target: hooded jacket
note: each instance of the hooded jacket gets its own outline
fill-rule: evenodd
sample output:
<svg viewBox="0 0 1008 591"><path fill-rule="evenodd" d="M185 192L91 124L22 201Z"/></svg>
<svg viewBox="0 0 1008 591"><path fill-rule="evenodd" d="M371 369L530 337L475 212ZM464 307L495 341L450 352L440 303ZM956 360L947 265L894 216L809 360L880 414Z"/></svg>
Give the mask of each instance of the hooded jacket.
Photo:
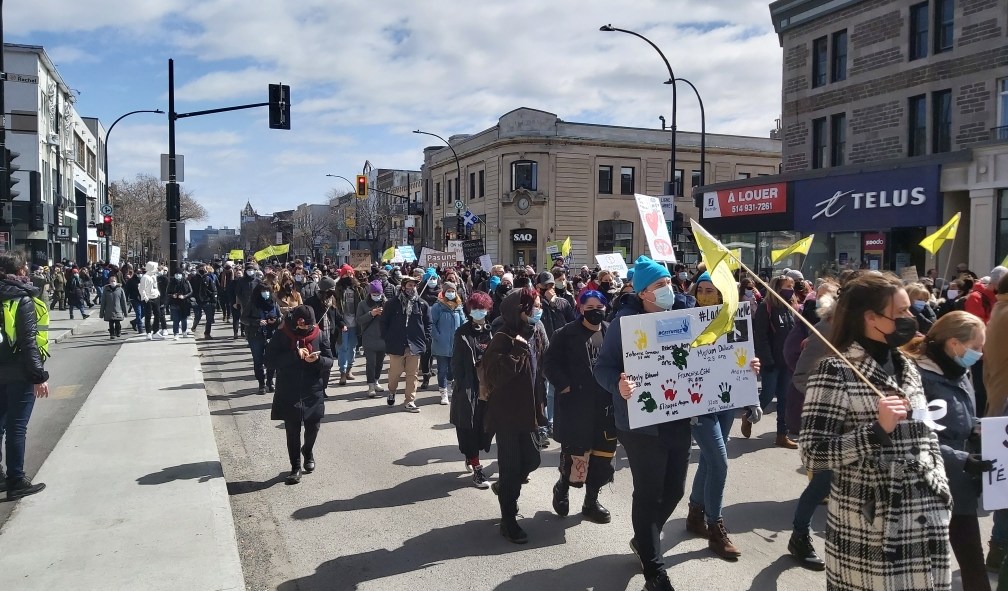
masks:
<svg viewBox="0 0 1008 591"><path fill-rule="evenodd" d="M465 321L465 315L461 301L457 295L455 301L449 301L445 299L442 293L431 309L431 353L436 356L443 357L451 357L453 353L454 341L454 334L462 325Z"/></svg>
<svg viewBox="0 0 1008 591"><path fill-rule="evenodd" d="M49 374L44 370L43 362L36 343L36 338L38 331L38 319L32 299L40 294L31 283L24 283L16 279L5 278L0 280L0 301L19 300L15 320L15 329L17 354L8 360L0 362L0 383L28 382L34 384L40 384L49 380ZM9 346L5 341L0 346Z"/></svg>
<svg viewBox="0 0 1008 591"><path fill-rule="evenodd" d="M128 313L128 306L124 290L121 285L116 284L114 288L111 283L103 288L101 294L100 318L109 321L121 321L125 319Z"/></svg>
<svg viewBox="0 0 1008 591"><path fill-rule="evenodd" d="M147 302L160 300L161 294L157 282L157 275L158 265L154 262L147 262L144 275L140 278L139 292L140 298L143 302Z"/></svg>
<svg viewBox="0 0 1008 591"><path fill-rule="evenodd" d="M385 349L388 354L400 356L407 354L420 355L426 350L431 331L431 323L428 304L420 297L406 299L404 294L387 301L379 318L381 333L384 337L385 343Z"/></svg>

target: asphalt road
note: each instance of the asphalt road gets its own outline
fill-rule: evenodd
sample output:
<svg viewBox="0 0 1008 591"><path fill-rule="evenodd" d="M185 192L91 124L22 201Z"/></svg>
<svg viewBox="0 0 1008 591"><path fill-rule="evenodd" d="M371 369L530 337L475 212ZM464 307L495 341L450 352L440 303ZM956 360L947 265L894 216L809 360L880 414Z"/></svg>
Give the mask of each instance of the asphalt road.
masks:
<svg viewBox="0 0 1008 591"><path fill-rule="evenodd" d="M422 413L414 415L365 397L360 379L345 387L333 386L315 453L318 467L296 487L282 483L289 469L282 425L269 419L270 395L258 396L247 347L229 337L199 344L213 422L232 505L247 588L279 591L423 589L521 591L529 590L642 589L638 563L629 550L631 482L627 462L621 448L617 454L615 483L603 490L599 500L613 512L613 522L602 526L582 520L578 510L582 492L571 489L571 517L559 518L550 511L550 490L556 479L557 444L542 453L542 466L523 489L519 507L531 543L516 547L498 534L499 508L492 492L471 487L445 407L439 406L436 388L422 393L418 400ZM664 530L665 561L677 590L716 588L720 591L808 590L825 589L825 575L800 569L786 552L795 502L807 482L796 452L773 447L773 415L755 426L752 440L741 439L737 421L729 444L730 464L724 519L743 555L737 562L725 562L707 549L706 541L689 536L685 530L685 498ZM495 449L482 461L489 474L496 473ZM825 524L825 508L817 512L813 527L821 532ZM981 520L985 541L990 529L990 516ZM692 479L697 454L695 450L686 491ZM816 536L816 547L823 553L823 538Z"/></svg>

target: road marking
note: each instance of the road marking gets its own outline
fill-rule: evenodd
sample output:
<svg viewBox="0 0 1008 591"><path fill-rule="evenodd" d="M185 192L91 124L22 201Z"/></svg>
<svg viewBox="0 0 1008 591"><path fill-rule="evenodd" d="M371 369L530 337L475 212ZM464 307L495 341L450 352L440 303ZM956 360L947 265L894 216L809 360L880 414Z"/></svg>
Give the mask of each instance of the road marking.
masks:
<svg viewBox="0 0 1008 591"><path fill-rule="evenodd" d="M76 395L77 392L80 388L80 384L72 384L68 385L63 385L55 388L50 391L50 398L59 399L66 399L71 398Z"/></svg>

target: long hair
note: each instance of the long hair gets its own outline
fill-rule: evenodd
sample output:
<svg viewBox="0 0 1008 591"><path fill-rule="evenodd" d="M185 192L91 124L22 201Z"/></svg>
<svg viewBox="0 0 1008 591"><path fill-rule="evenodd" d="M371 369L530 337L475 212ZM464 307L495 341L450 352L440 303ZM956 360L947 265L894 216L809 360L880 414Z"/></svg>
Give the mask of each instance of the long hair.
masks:
<svg viewBox="0 0 1008 591"><path fill-rule="evenodd" d="M871 311L877 314L884 314L894 295L903 289L901 280L893 274L873 273L866 273L842 285L833 316L831 341L838 350L844 351L856 340L865 336L865 313Z"/></svg>
<svg viewBox="0 0 1008 591"><path fill-rule="evenodd" d="M943 348L947 341L954 338L962 342L970 341L981 331L985 329L985 325L979 317L964 311L951 311L944 315L935 322L924 338L917 343L910 352L919 355L926 354L929 345L935 345Z"/></svg>

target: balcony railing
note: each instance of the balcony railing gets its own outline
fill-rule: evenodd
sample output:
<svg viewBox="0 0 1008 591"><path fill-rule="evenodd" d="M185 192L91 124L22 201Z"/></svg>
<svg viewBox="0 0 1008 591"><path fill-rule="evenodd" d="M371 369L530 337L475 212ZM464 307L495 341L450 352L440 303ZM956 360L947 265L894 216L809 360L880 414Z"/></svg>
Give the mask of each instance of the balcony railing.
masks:
<svg viewBox="0 0 1008 591"><path fill-rule="evenodd" d="M994 140L1004 141L1008 140L1008 124L1003 126L995 127L990 130L991 134L991 139Z"/></svg>

